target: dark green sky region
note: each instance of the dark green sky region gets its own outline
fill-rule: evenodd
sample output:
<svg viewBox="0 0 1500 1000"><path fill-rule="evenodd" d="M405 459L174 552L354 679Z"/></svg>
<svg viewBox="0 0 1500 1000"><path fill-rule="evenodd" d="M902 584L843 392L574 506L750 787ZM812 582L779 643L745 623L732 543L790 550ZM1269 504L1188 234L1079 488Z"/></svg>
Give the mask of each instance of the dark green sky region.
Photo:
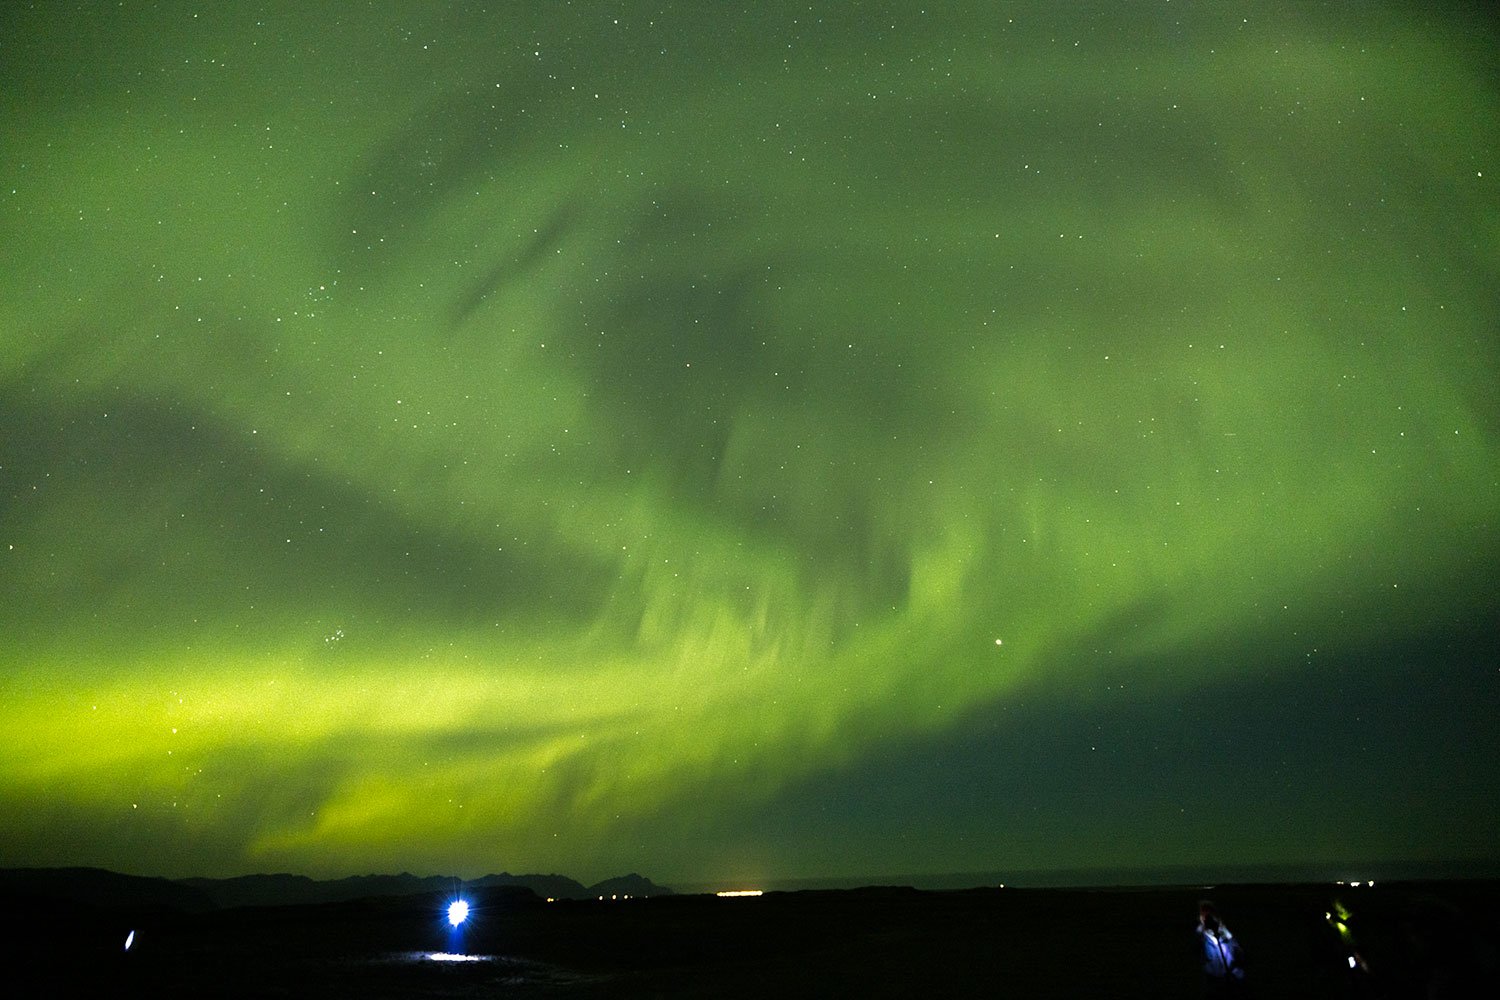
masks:
<svg viewBox="0 0 1500 1000"><path fill-rule="evenodd" d="M1493 867L1500 838L1500 615L1500 35L1475 5L1256 3L148 3L7 3L0 32L0 865L97 865L148 874L560 871L588 880L637 869L666 884L973 871L1303 863L1351 877L1398 859Z"/></svg>

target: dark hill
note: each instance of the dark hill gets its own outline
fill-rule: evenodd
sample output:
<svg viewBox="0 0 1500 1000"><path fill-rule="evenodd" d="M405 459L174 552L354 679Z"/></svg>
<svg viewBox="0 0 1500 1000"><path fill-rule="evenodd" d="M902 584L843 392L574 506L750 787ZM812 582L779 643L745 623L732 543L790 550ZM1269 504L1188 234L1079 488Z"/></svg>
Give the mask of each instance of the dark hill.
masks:
<svg viewBox="0 0 1500 1000"><path fill-rule="evenodd" d="M606 880L590 888L559 874L491 874L474 880L462 880L449 876L365 875L329 880L318 880L295 874L260 874L221 879L202 878L170 879L125 875L95 868L0 869L0 891L6 898L33 898L119 910L168 909L188 913L243 907L277 907L337 903L369 899L507 888L525 889L541 898L581 900L610 895L651 896L667 895L672 892L637 874Z"/></svg>
<svg viewBox="0 0 1500 1000"><path fill-rule="evenodd" d="M222 908L246 906L278 906L338 902L384 896L400 896L439 892L453 885L453 880L437 876L423 877L403 873L399 875L365 875L333 880L315 880L302 875L284 874L249 875L225 879L191 878L179 881L204 893Z"/></svg>
<svg viewBox="0 0 1500 1000"><path fill-rule="evenodd" d="M542 875L538 874L518 875L503 872L499 874L493 874L465 883L466 886L484 888L491 887L518 886L530 889L539 896L545 898L570 899L592 898L592 890L587 889L580 883L568 877L556 874Z"/></svg>
<svg viewBox="0 0 1500 1000"><path fill-rule="evenodd" d="M380 897L395 897L453 892L463 889L498 887L517 887L527 889L541 897L576 899L589 898L589 892L580 883L561 875L513 875L509 873L492 874L473 880L462 880L449 876L418 876L402 872L398 875L363 875L331 880L315 880L305 876L285 874L243 876L229 879L183 879L182 883L203 893L223 908L243 906L278 906L338 902Z"/></svg>
<svg viewBox="0 0 1500 1000"><path fill-rule="evenodd" d="M217 901L197 887L162 878L127 875L101 869L80 867L76 868L29 868L0 870L0 891L6 898L27 897L118 909L173 909L190 913L206 912L215 908Z"/></svg>
<svg viewBox="0 0 1500 1000"><path fill-rule="evenodd" d="M635 873L604 880L590 887L586 892L590 898L601 896L629 896L633 898L672 895L671 889L657 885L647 878Z"/></svg>

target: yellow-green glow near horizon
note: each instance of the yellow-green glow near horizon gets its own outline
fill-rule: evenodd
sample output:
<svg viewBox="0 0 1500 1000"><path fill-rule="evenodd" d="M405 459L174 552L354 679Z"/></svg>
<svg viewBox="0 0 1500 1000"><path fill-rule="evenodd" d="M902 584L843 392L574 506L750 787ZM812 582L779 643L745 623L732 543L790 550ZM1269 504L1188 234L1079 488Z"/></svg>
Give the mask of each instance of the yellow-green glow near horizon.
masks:
<svg viewBox="0 0 1500 1000"><path fill-rule="evenodd" d="M1447 661L1390 653L1448 633L1493 641L1500 504L1496 318L1500 283L1500 106L1492 37L1413 4L1343 19L1304 8L935 4L926 9L766 3L740 14L710 6L396 5L356 16L334 3L88 11L41 3L0 26L0 708L0 835L10 863L98 864L153 873L558 870L599 877L635 867L661 879L817 874L794 838L851 837L838 856L854 870L936 871L1087 863L1088 836L1048 856L1017 846L1028 820L1001 807L922 844L812 814L783 843L745 833L807 791L914 746L942 746L976 718L1041 704L1104 714L1126 679L1145 727L1187 693L1255 679L1311 692L1328 654L1443 702ZM1288 766L1276 844L1237 843L1238 860L1284 859L1329 777ZM1463 853L1498 828L1492 804L1461 839L1359 832L1366 856ZM1139 818L1108 864L1153 859L1154 820ZM1460 761L1452 795L1464 799L1496 765ZM1058 759L1092 741L1061 724Z"/></svg>

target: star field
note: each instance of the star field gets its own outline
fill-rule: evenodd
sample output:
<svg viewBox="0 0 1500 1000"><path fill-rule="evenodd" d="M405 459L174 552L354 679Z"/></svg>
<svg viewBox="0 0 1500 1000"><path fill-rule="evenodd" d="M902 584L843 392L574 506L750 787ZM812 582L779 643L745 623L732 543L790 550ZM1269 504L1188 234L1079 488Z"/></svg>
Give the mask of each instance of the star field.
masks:
<svg viewBox="0 0 1500 1000"><path fill-rule="evenodd" d="M5 864L94 864L150 874L562 871L587 880L639 869L658 881L1191 864L1492 863L1497 836L1496 635L1500 110L1494 28L1455 7L1145 6L949 4L305 4L25 6L0 31L0 736L0 837Z"/></svg>

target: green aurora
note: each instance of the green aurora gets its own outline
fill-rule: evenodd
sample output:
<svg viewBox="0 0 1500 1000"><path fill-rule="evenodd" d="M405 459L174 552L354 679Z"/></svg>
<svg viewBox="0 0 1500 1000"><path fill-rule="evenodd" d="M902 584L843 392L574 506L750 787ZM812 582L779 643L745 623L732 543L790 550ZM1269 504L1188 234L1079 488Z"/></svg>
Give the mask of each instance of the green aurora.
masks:
<svg viewBox="0 0 1500 1000"><path fill-rule="evenodd" d="M1500 839L1496 568L1500 563L1500 37L1455 7L1285 4L766 3L720 4L35 4L0 16L0 773L0 864L94 864L150 874L559 871L592 879L636 868L661 881L1145 865L1493 859Z"/></svg>

